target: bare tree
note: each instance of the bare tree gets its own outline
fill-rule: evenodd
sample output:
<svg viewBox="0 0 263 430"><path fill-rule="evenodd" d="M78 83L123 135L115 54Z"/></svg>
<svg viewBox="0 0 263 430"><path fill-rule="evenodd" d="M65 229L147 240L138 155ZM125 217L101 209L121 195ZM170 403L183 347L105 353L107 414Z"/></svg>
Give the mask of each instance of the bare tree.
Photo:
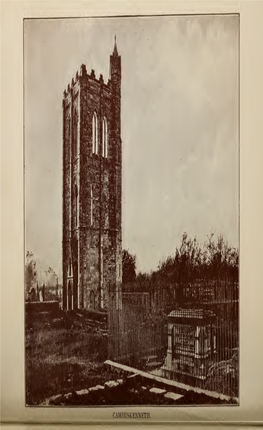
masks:
<svg viewBox="0 0 263 430"><path fill-rule="evenodd" d="M29 293L32 288L35 288L37 280L37 276L36 263L33 252L27 251L26 257L25 270L25 291L26 295Z"/></svg>

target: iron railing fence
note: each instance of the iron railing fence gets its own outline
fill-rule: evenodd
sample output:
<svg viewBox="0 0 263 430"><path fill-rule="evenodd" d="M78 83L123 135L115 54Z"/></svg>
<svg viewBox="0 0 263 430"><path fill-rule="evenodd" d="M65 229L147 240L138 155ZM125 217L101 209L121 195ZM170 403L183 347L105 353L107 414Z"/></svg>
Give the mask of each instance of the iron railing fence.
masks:
<svg viewBox="0 0 263 430"><path fill-rule="evenodd" d="M109 359L173 380L238 398L239 376L239 287L236 281L225 279L200 280L182 285L177 283L168 285L155 284L150 286L147 291L123 288L121 306L117 305L114 288L111 293L112 300L108 315L109 320Z"/></svg>

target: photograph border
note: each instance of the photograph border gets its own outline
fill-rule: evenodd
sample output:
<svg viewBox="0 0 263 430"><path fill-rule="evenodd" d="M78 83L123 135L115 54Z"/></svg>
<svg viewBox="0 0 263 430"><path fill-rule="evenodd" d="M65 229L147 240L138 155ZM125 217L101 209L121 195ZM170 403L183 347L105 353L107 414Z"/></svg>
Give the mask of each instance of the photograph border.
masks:
<svg viewBox="0 0 263 430"><path fill-rule="evenodd" d="M242 14L244 17L245 13L244 10L249 10L250 13L251 9L251 6L246 5L249 3L247 2L243 2L243 6L241 6L241 2L233 2L231 5L226 7L226 4L224 4L224 8L229 9L233 8L233 10L232 11L222 12L210 12L212 11L206 12L204 13L198 10L199 11L195 13L191 12L180 13L182 12L178 11L177 11L173 13L163 13L159 14L151 13L147 15L156 16L165 16L184 15L221 15L238 14L239 16L239 127L238 132L239 152L239 170L238 168L239 175L239 179L238 183L239 189L239 212L240 216L239 221L239 244L240 246L242 241L241 238L241 230L242 224L240 224L240 217L242 221L241 210L241 198L240 200L241 194L241 179L243 182L243 178L241 178L241 166L242 168L241 159L242 158L241 151L241 140L242 142L241 135L241 122L240 118L242 117L241 108L241 84L240 77L242 76L241 63L241 51L240 40L242 36L241 30ZM22 23L24 23L24 19L48 19L53 18L54 20L54 17L48 15L51 14L52 14L53 5L51 8L50 6L51 6L50 2L45 2L45 7L43 12L43 3L41 2L36 2L34 3L38 5L36 8L35 4L33 7L33 2L29 2L31 1L27 2L20 2L19 1L20 5L18 8L18 12L17 16L15 11L14 13L14 6L10 6L10 2L9 5L8 2L2 2L2 14L1 13L2 23L5 15L5 18L9 12L9 19L11 19L11 21L15 22L16 30L17 30L18 25L19 23L21 27L21 20L22 18ZM48 419L47 423L48 421L51 425L52 422L59 422L61 423L65 421L61 415L63 415L64 408L59 407L59 408L52 407L48 407L48 415L49 413L51 415L55 415L50 411L56 409L57 413L58 417L59 415L59 420L57 421L50 420L52 421L50 421L48 416L44 416L47 415L47 414L43 414L42 411L40 414L34 413L39 411L33 411L35 412L31 413L32 410L30 406L30 413L27 413L27 411L24 411L22 414L24 416L24 420L23 417L21 421L19 418L19 421L26 422L31 422L38 423L36 422L42 423L45 421L42 421ZM5 387L4 402L3 401L3 397L1 398L2 406L2 411L4 411L5 422L6 421L10 421L17 422L15 421L17 420L13 421L13 419L14 415L12 413L10 416L10 410L13 410L12 399L12 395L10 396L9 388L8 386L8 390L6 385L3 386ZM155 411L151 410L154 409L160 409L159 405L157 408L153 406L142 407L145 411L146 412L150 412L151 414L151 418L150 422L153 423L153 421L159 422L174 422L174 418L173 415L180 415L179 411L183 408L181 406L179 407L174 408L168 407L166 408L172 409L171 413L168 414L170 418L168 421L166 420L160 419L162 420L154 419L153 418L153 411L156 416ZM95 407L87 406L84 408L79 407L75 408L75 406L74 409L76 409L76 412L80 411L79 410L79 408L83 410L84 414L81 415L85 417L85 411L89 413L90 411L90 409L95 409L100 412L100 416L101 414L101 408L103 408L107 413L106 409L110 408L112 413L112 408L114 408L117 413L117 411L122 412L124 408L128 412L132 409L136 411L136 408L140 407L141 409L141 406L136 406L128 407L130 406L124 407L126 406L117 407L119 406L109 407ZM88 18L105 18L121 17L119 18L126 16L133 17L137 17L139 16L144 17L146 16L145 13L141 15L142 14L138 15L133 14L131 15L123 15L121 14L106 16L102 14L92 16L88 16ZM187 422L189 417L191 421L191 417L189 416L193 415L194 417L197 415L196 408L205 408L205 406L198 406L195 405L191 406L185 406L183 407L189 411L186 412ZM240 325L239 333L239 337L241 352L243 348L242 345L242 332L243 318L241 318L241 313L240 311L239 313L239 327ZM241 297L243 296L242 287L243 283L240 282L241 288L240 287L239 308L241 312L242 309L242 313L244 311L243 302L244 299ZM16 168L17 168L16 173L14 176L20 176L21 172L21 166L24 167L19 164L19 160L21 163L21 157L17 157L16 162L15 160ZM61 10L60 8L59 11L61 13L65 13L64 10L64 5L70 6L71 4L72 6L72 2L53 2L53 4L55 3L56 5L60 4ZM21 137L19 137L19 129L16 137L17 137L16 141L14 141L13 146L16 145L16 148L20 149L19 148L20 144L21 146ZM21 50L21 34L19 31L16 31L16 36L18 35L18 40L16 40L16 44L17 48L19 45ZM114 2L107 1L103 2L99 2L105 4L105 9L107 9L108 5L111 4L118 5L118 9L120 5L120 2ZM2 196L3 200L6 204L7 198L11 195L7 193L7 190L2 193ZM18 77L18 87L21 87L21 78L19 78L18 73L13 74L13 76L11 72L11 78L15 76L16 80ZM211 7L212 4L212 9L218 7L219 3L220 3L222 9L222 2L211 2L209 6ZM6 366L7 363L6 358L6 353L4 356L4 362L5 372L7 372L10 377L10 371ZM8 103L11 103L14 98L12 98L13 93L12 95L11 93L11 100L10 102L10 97L6 99L6 94L7 93L3 92L3 100L8 100ZM9 176L10 178L10 171L9 173L8 169L4 169L4 172L2 177L4 176L5 179L9 178L7 177ZM209 406L209 409L218 409L221 413L222 415L222 410L223 408L224 410L225 406L221 406L218 408L218 405L217 407ZM24 249L25 237L23 233L22 247L23 249L23 257L24 255L23 262L23 266L24 264L24 257L25 259ZM8 320L10 324L10 315L7 315L7 312L4 312L4 319L7 323ZM21 287L21 280L18 276L18 278L16 278L16 291L18 286ZM8 343L7 341L6 343L6 337L5 333L7 332L2 331L2 337L4 342L3 342L6 346ZM21 398L19 399L20 407L19 406L20 411L19 412L16 408L16 412L15 414L16 416L18 411L18 415L21 417L21 405L22 407L21 401ZM105 422L104 420L96 419L96 417L92 417L91 423L92 422ZM96 9L94 2L84 2L84 3L89 5L92 8ZM161 7L161 9L165 6L166 6L166 8L168 3L170 7L171 5L171 3L167 2L163 2L161 6L160 3L158 3ZM186 7L186 4L182 5L182 1L179 8L189 8L189 4L193 5L192 4L190 1ZM5 25L4 32L3 29L2 30L2 34L3 32L6 34L8 33L8 30L6 26ZM38 13L43 14L48 16L43 17L39 16L35 16L37 17L33 16L38 14ZM13 233L21 235L21 230L20 230L13 232L11 235L11 237ZM242 271L240 266L239 270L240 276L240 280L241 282L242 276ZM73 418L76 423L75 419L77 418L77 421L80 422L87 422L85 421L79 420L79 417L73 417ZM63 16L60 16L55 18L56 19L63 19L68 17ZM16 111L20 111L20 116L21 114L21 105L17 107ZM18 202L21 206L21 196L19 193ZM21 302L17 307L17 303L16 305L16 311L23 306L21 306ZM127 7L127 5L131 6L131 2L123 2ZM24 16L24 13L28 14L30 10L31 17ZM109 421L111 421L111 419L109 416L107 419L107 415L105 415L107 423ZM3 154L3 151L6 156L6 145L4 147L4 152L2 146L2 152ZM206 3L206 8L209 9L207 2L203 2L200 3L203 5ZM5 289L4 294L5 299L8 298L8 294L6 294L6 290ZM18 312L20 320L21 310L22 310L22 313L24 317L25 317L23 313L23 309L20 309L20 312ZM22 168L23 172L23 187L25 186L24 181L24 169ZM23 219L24 228L23 230L25 234L25 220L23 216ZM23 160L25 164L24 153L24 143L23 144ZM240 353L239 364L239 369L241 370L240 362L241 360L241 355ZM8 407L6 407L7 405L7 398L12 401L9 403ZM242 248L239 249L241 257L241 263L242 261L242 254L241 249L244 249ZM8 278L3 278L3 275L4 277L6 272L5 270L3 274L2 272L2 280ZM15 298L14 297L15 292L13 290L11 294L12 297L11 298ZM2 130L2 135L6 136L5 131L6 129L4 128L3 132ZM78 16L82 18L87 18L87 16L82 15ZM2 250L3 248L3 243L5 243L6 245L5 239L6 239L5 237L3 242L2 240ZM116 424L121 422L121 420L116 421L115 419L114 422ZM254 4L255 9L254 10L256 9L255 3L257 3L258 2L250 2L250 4L251 5L251 3ZM7 157L10 161L10 153L9 153L8 152ZM24 272L23 267L20 268L21 269L22 268L23 278L24 280ZM204 421L208 422L207 421L207 419L204 415L203 417ZM19 339L19 347L21 347L21 339ZM240 384L241 374L240 372L239 382L239 386L240 388ZM2 374L3 376L3 367L1 364L1 368ZM1 293L2 299L3 297L3 290L2 288ZM19 59L21 59L21 51L19 53ZM22 294L19 293L15 295L18 297ZM77 16L72 16L69 18L77 18ZM21 243L21 236L19 240L19 246ZM23 347L24 345L24 332L23 334ZM46 5L49 5L50 8L51 9L46 8ZM9 249L9 244L7 247L9 252L12 249ZM33 408L36 409L42 409L42 406L41 408L35 407ZM179 2L178 3L174 2L175 5L178 6ZM186 422L185 419L182 421L180 420L179 422ZM16 5L18 5L17 1L13 3ZM195 7L197 7L197 3L199 2L195 2ZM21 64L19 64L19 71L21 68ZM15 323L14 325L16 325L16 323L19 323L19 321L15 321ZM147 2L143 2L144 8L146 3ZM14 188L17 188L15 183L14 185L13 183ZM23 81L23 91L24 89L24 79ZM10 350L10 345L12 349L12 346L9 344L9 352ZM240 406L242 406L242 401L240 401ZM13 384L13 387L11 382L11 388L15 387L14 386ZM136 1L136 3L139 9L139 5ZM24 199L22 199L23 202L22 207L24 204ZM13 274L16 276L19 274L17 273ZM22 289L22 293L24 294L24 289ZM4 378L4 383L6 382L6 378ZM241 393L239 393L240 397L241 398L242 398ZM261 6L260 10L263 11L263 9ZM23 136L24 134L24 125L23 128ZM20 194L20 191L16 189L15 193L16 192L19 191ZM15 243L12 240L11 238L11 243ZM74 408L72 407L70 408L65 408L68 409L72 409ZM17 122L21 123L21 119ZM9 292L9 299L10 299L10 290ZM8 302L5 302L10 304L10 302L8 299ZM133 423L136 421L132 420L131 422ZM21 191L21 187L22 186L18 187ZM22 67L23 71L24 73L24 67ZM23 112L23 117L24 115L24 111L22 108ZM19 364L21 364L20 362L20 358L19 359ZM23 104L24 102L24 96L23 98ZM19 273L21 273L21 270L19 270ZM8 392L8 394L6 397L6 393ZM191 413L192 411L190 410L193 410L193 414ZM23 44L23 50L24 48L24 43ZM1 350L1 355L3 355L2 352ZM38 12L39 8L40 10L41 11ZM3 10L5 11L3 15ZM17 238L17 236L13 236L16 238ZM41 5L42 5L42 9L41 10ZM80 8L80 5L77 6ZM24 138L23 137L23 142L24 142ZM20 280L20 285L19 282L19 278ZM28 406L25 408L28 409ZM227 409L229 406L226 406ZM61 413L58 412L61 410ZM4 5L6 6L3 7L3 4ZM62 8L61 6L62 4L63 6ZM24 6L26 6L25 8L24 10ZM190 8L192 7L194 6L190 6ZM57 14L57 10L56 8L56 12ZM3 65L2 67L2 71L3 69ZM2 114L2 118L3 120L3 116ZM9 150L10 152L10 148L9 146ZM11 258L9 261L11 262ZM201 414L202 416L202 412L201 410ZM216 413L213 415L217 415ZM197 422L201 422L203 421L199 421ZM24 41L24 39L23 38L23 43ZM240 423L240 420L236 420L239 421ZM148 4L147 7L149 7ZM15 71L18 72L18 70ZM20 248L19 251L21 251ZM0 305L3 306L3 305L4 304ZM65 414L68 415L68 414L69 413ZM209 414L210 416L212 415L210 414ZM134 1L133 4L135 3ZM3 41L2 44L3 46ZM23 54L22 57L23 59ZM262 68L262 63L261 66ZM24 121L24 116L23 119ZM18 153L19 155L19 150ZM16 196L17 198L17 193ZM24 214L24 209L23 212ZM2 284L3 286L3 281ZM3 316L2 319L3 321ZM20 355L18 356L21 357ZM2 363L3 365L3 360ZM21 367L20 365L19 368ZM120 410L118 409L121 408ZM69 414L72 415L74 414ZM261 416L262 417L263 413ZM39 416L40 418L37 417ZM30 4L30 8L29 6ZM235 12L234 10L235 8ZM15 16L15 20L14 18ZM17 281L18 279L18 283ZM3 335L4 333L4 337ZM3 407L4 405L4 409ZM7 412L7 416L6 414Z"/></svg>

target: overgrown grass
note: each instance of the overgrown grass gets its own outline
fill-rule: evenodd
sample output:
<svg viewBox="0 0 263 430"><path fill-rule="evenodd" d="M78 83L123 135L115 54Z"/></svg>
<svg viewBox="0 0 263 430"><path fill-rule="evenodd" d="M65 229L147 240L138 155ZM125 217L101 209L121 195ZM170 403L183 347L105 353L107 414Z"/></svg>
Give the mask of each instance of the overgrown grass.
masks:
<svg viewBox="0 0 263 430"><path fill-rule="evenodd" d="M26 329L26 405L35 405L39 404L49 397L55 394L64 393L90 387L97 384L102 384L112 378L117 376L107 367L103 363L107 357L107 337L101 335L100 333L90 332L87 327L69 328L60 328L52 327L52 324L48 327L38 322L33 327Z"/></svg>

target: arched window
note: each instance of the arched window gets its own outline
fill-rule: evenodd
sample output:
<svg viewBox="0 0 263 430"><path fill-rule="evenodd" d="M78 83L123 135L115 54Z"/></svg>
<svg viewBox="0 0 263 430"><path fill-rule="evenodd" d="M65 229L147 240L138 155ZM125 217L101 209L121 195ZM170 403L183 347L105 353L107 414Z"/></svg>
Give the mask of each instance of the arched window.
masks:
<svg viewBox="0 0 263 430"><path fill-rule="evenodd" d="M95 111L93 115L92 126L92 153L97 154L98 154L98 132L97 119L97 115Z"/></svg>
<svg viewBox="0 0 263 430"><path fill-rule="evenodd" d="M106 158L107 158L108 154L108 139L107 122L106 117L103 118L102 129L102 156Z"/></svg>
<svg viewBox="0 0 263 430"><path fill-rule="evenodd" d="M74 108L73 117L73 125L72 123L73 128L72 133L73 131L72 139L73 137L73 142L72 146L73 150L73 161L74 161L78 154L77 153L77 143L78 137L77 139L78 121L78 116L76 108Z"/></svg>

